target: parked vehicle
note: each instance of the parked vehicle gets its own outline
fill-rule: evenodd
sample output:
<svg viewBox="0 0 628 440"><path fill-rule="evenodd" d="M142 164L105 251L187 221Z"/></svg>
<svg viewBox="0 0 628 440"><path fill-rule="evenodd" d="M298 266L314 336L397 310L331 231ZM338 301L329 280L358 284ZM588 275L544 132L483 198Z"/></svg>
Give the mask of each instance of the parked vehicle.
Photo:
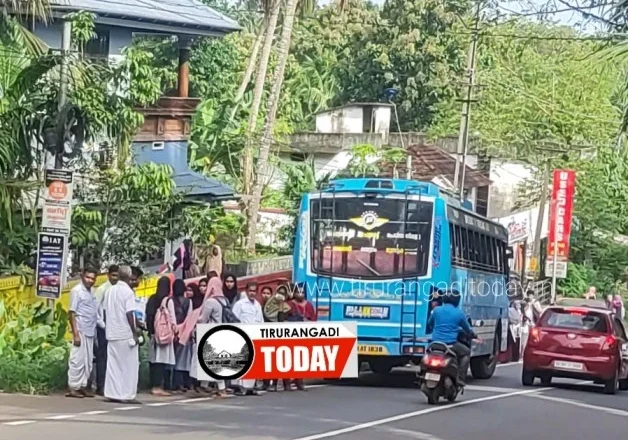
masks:
<svg viewBox="0 0 628 440"><path fill-rule="evenodd" d="M531 386L536 378L540 378L543 385L550 385L553 378L559 377L592 381L603 384L605 393L614 395L617 390L628 390L628 340L623 323L609 311L600 309L576 307L550 307L544 311L536 325L531 329L527 345L524 352L522 382L524 386Z"/></svg>

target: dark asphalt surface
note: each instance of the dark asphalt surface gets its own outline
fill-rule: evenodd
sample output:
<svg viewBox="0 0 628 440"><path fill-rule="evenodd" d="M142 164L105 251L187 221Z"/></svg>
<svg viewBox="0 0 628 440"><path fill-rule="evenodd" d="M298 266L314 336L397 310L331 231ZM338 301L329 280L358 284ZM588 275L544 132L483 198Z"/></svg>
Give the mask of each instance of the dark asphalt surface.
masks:
<svg viewBox="0 0 628 440"><path fill-rule="evenodd" d="M60 396L44 397L0 395L0 440L22 439L107 440L114 438L141 440L167 438L173 440L203 439L264 440L317 440L321 439L352 440L416 439L423 440L482 440L494 438L506 438L510 440L604 438L615 439L624 438L628 430L628 391L612 396L603 395L600 387L592 385L578 385L573 381L559 381L550 389L541 387L523 388L520 383L520 364L501 365L492 379L487 381L471 381L464 395L454 404L428 406L425 398L412 384L415 376L406 370L395 371L391 376L383 378L370 373L353 382L312 387L308 392L269 393L259 397L196 400L182 397L163 399L141 396L142 405L122 406L97 399L72 400Z"/></svg>

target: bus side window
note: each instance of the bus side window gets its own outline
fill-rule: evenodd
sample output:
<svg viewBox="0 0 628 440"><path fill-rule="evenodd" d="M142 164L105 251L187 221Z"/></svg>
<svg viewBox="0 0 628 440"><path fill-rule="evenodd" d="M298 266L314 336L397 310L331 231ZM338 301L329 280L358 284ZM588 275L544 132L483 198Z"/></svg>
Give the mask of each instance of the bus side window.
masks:
<svg viewBox="0 0 628 440"><path fill-rule="evenodd" d="M450 253L451 261L455 263L456 253L455 232L455 228L453 224L449 223L449 233L450 249Z"/></svg>
<svg viewBox="0 0 628 440"><path fill-rule="evenodd" d="M463 259L465 263L466 263L470 262L471 258L470 259L469 244L469 237L468 230L465 228L460 228L461 230L461 239L462 247Z"/></svg>
<svg viewBox="0 0 628 440"><path fill-rule="evenodd" d="M480 250L481 245L480 238L480 234L477 232L473 231L473 261L476 265L477 268L479 263L480 265L481 263Z"/></svg>
<svg viewBox="0 0 628 440"><path fill-rule="evenodd" d="M496 256L496 239L492 237L488 237L489 241L489 247L488 251L489 255L489 261L490 267L493 272L497 271Z"/></svg>
<svg viewBox="0 0 628 440"><path fill-rule="evenodd" d="M464 259L463 254L462 232L462 231L461 227L456 225L455 228L455 232L456 252L456 256L458 260L458 264L460 265Z"/></svg>
<svg viewBox="0 0 628 440"><path fill-rule="evenodd" d="M480 250L480 257L483 269L485 270L487 269L489 265L488 252L489 247L488 246L487 240L487 236L483 234L480 234L480 241L481 245Z"/></svg>
<svg viewBox="0 0 628 440"><path fill-rule="evenodd" d="M503 247L503 243L499 240L497 243L497 251L498 263L497 268L499 273L503 273L504 269L503 264L503 251L504 251Z"/></svg>
<svg viewBox="0 0 628 440"><path fill-rule="evenodd" d="M508 243L506 242L502 242L502 246L503 252L502 254L503 258L503 270L500 272L504 274L504 275L508 275L509 273L509 260L506 256L508 249Z"/></svg>

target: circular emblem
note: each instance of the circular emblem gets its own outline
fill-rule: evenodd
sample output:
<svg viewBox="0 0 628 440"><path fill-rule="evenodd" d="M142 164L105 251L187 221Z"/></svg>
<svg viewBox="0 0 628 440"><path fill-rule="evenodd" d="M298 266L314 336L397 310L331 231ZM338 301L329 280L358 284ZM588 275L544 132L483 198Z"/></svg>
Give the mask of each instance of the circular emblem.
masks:
<svg viewBox="0 0 628 440"><path fill-rule="evenodd" d="M68 189L65 183L57 181L53 181L49 186L49 193L50 197L56 200L60 200L66 197L68 192Z"/></svg>
<svg viewBox="0 0 628 440"><path fill-rule="evenodd" d="M253 343L247 334L241 329L237 327L229 325L218 325L213 327L199 340L197 354L201 368L211 377L216 380L235 380L245 375L249 370L253 362L254 354Z"/></svg>
<svg viewBox="0 0 628 440"><path fill-rule="evenodd" d="M368 211L363 213L362 218L363 222L366 227L371 227L375 225L377 221L378 217L376 213L372 211Z"/></svg>

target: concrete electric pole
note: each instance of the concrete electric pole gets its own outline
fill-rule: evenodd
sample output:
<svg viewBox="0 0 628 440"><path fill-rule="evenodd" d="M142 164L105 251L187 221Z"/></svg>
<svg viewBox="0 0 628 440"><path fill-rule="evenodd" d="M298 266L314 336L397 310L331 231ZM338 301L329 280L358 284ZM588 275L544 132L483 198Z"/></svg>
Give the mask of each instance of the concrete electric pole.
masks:
<svg viewBox="0 0 628 440"><path fill-rule="evenodd" d="M471 104L475 85L475 67L477 55L477 44L479 35L480 19L480 14L482 2L477 1L471 37L471 41L467 55L464 89L463 97L461 98L462 104L461 116L457 149L455 169L453 187L459 190L460 199L464 200L464 190L465 168L466 156L468 152L468 142Z"/></svg>

